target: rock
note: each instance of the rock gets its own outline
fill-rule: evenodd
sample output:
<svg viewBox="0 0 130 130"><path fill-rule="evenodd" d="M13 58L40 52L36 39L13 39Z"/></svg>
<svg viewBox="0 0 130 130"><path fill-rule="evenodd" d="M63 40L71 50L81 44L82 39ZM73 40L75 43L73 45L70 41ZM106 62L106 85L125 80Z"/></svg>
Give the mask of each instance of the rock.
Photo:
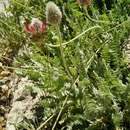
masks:
<svg viewBox="0 0 130 130"><path fill-rule="evenodd" d="M3 11L5 10L5 6L8 6L9 4L9 0L1 0L0 3L0 10Z"/></svg>
<svg viewBox="0 0 130 130"><path fill-rule="evenodd" d="M16 130L16 127L20 125L24 122L24 119L29 120L36 121L34 120L39 117L34 116L36 115L36 110L37 112L38 105L41 100L41 96L42 97L44 96L44 92L40 89L34 86L34 84L29 80L27 79L29 78L22 78L20 82L17 85L17 87L14 87L13 94L14 97L12 101L12 106L10 111L7 117L6 130Z"/></svg>

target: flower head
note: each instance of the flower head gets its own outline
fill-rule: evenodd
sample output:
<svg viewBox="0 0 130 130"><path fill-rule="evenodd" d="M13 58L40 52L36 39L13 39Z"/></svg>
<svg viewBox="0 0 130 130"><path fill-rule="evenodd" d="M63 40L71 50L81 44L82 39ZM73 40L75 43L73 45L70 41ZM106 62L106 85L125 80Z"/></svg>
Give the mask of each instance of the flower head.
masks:
<svg viewBox="0 0 130 130"><path fill-rule="evenodd" d="M33 18L31 22L30 21L26 19L24 24L24 28L25 32L29 33L33 35L35 35L39 33L44 33L46 30L46 26L47 28L46 24L47 26L46 22L44 22L40 20L37 18Z"/></svg>
<svg viewBox="0 0 130 130"><path fill-rule="evenodd" d="M78 3L83 5L86 6L90 6L91 5L91 1L93 0L77 0Z"/></svg>
<svg viewBox="0 0 130 130"><path fill-rule="evenodd" d="M55 25L60 23L60 21L61 23L62 13L59 8L55 3L50 1L50 2L47 3L46 10L46 18L48 23Z"/></svg>
<svg viewBox="0 0 130 130"><path fill-rule="evenodd" d="M31 36L30 37L30 38L37 41L37 40L42 38L44 36L42 34L46 31L47 27L47 25L46 21L42 21L37 18L33 18L30 22L28 19L25 19L24 26L24 31Z"/></svg>
<svg viewBox="0 0 130 130"><path fill-rule="evenodd" d="M27 19L25 19L24 26L24 31L29 34L30 34L30 36L31 38L38 37L43 33L45 32L47 27L47 23L42 21L37 18L33 18L31 22Z"/></svg>

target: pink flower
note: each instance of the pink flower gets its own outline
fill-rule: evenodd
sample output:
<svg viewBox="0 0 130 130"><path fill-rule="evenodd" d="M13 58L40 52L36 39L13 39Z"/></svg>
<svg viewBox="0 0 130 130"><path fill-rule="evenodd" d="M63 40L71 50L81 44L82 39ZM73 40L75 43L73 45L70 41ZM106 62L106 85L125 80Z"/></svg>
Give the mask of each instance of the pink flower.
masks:
<svg viewBox="0 0 130 130"><path fill-rule="evenodd" d="M39 18L33 18L31 22L30 21L26 19L24 25L24 31L27 33L32 35L32 36L41 34L45 32L47 28L47 23L38 19Z"/></svg>

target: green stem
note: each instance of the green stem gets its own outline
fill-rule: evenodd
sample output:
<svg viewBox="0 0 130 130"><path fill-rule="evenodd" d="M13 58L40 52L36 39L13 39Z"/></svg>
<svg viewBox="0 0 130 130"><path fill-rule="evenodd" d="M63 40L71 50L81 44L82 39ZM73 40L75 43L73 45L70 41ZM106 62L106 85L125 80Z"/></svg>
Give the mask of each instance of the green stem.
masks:
<svg viewBox="0 0 130 130"><path fill-rule="evenodd" d="M59 45L61 57L65 71L71 80L73 79L70 71L68 67L67 66L66 61L64 56L62 42L62 38L60 30L59 25L57 25L57 30L59 37L59 43L60 47Z"/></svg>
<svg viewBox="0 0 130 130"><path fill-rule="evenodd" d="M44 126L48 123L46 122L49 122L54 116L54 114L52 115L44 122L35 130L41 130L43 127Z"/></svg>
<svg viewBox="0 0 130 130"><path fill-rule="evenodd" d="M66 103L68 99L68 95L67 95L60 110L57 117L55 122L52 128L52 130L54 130L59 119L63 110Z"/></svg>
<svg viewBox="0 0 130 130"><path fill-rule="evenodd" d="M89 27L91 28L87 29L72 39L64 43L62 43L62 47L74 41L82 36L91 30L96 29L96 28L103 29L99 26L92 26L94 27ZM55 45L49 44L47 44L47 46L52 47L60 47L60 44Z"/></svg>
<svg viewBox="0 0 130 130"><path fill-rule="evenodd" d="M52 128L52 130L55 130L56 124L57 124L60 117L64 108L64 107L66 104L69 97L69 95L66 95L65 99L59 112L54 124ZM77 83L79 79L79 76L77 76L77 77L73 82L72 80L71 87Z"/></svg>
<svg viewBox="0 0 130 130"><path fill-rule="evenodd" d="M85 70L87 75L88 70L92 63L94 59L94 58L99 51L105 46L103 45L107 45L105 44L109 42L107 40L105 43L100 46L97 50L87 62L87 64L85 59L85 61L82 62L84 63L86 63L86 68Z"/></svg>
<svg viewBox="0 0 130 130"><path fill-rule="evenodd" d="M112 24L114 24L109 22L111 21L106 21L98 20L91 18L89 14L88 15L88 11L86 7L84 7L84 9L86 13L87 18L92 22L99 23L101 23Z"/></svg>
<svg viewBox="0 0 130 130"><path fill-rule="evenodd" d="M62 46L68 45L70 43L81 37L88 32L94 29L98 29L98 28L103 30L103 28L102 27L97 25L98 26L89 27L91 28L87 29L80 34L75 37L72 39L66 42L62 43ZM112 28L106 31L106 32L110 32L114 30L114 29L119 27L126 23L127 22L129 22L130 20L127 20L123 22L117 25L116 25ZM56 48L61 46L60 45L60 44L55 45L51 44L47 44L47 46Z"/></svg>

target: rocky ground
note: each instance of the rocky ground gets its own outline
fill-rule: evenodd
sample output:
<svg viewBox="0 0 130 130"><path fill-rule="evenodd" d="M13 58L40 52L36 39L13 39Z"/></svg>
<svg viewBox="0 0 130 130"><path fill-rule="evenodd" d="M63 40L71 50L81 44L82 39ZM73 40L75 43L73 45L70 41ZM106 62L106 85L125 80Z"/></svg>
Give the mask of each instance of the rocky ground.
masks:
<svg viewBox="0 0 130 130"><path fill-rule="evenodd" d="M16 130L16 126L17 126L24 121L24 119L35 121L36 117L38 120L38 113L35 112L42 108L39 106L39 101L40 103L41 99L48 95L38 88L35 87L32 81L28 80L28 78L26 77L21 77L17 76L14 72L10 72L10 71L6 69L7 70L2 70L0 74L0 130L5 130L3 129L10 130Z"/></svg>
<svg viewBox="0 0 130 130"><path fill-rule="evenodd" d="M1 61L2 57L0 58L0 130L16 130L16 129L19 125L23 124L26 119L26 121L28 120L32 122L35 122L35 120L39 120L39 122L42 120L43 116L41 113L44 108L40 104L43 98L48 97L48 93L46 93L35 85L34 81L29 80L28 77L23 77L15 73L15 67L12 65L14 57L10 60L11 59L7 57L10 55L6 55L6 59L4 55L4 58L4 60L2 60ZM12 61L9 63L11 63L9 67L8 65L8 61ZM21 51L24 52L24 50ZM6 64L5 62L6 60Z"/></svg>

